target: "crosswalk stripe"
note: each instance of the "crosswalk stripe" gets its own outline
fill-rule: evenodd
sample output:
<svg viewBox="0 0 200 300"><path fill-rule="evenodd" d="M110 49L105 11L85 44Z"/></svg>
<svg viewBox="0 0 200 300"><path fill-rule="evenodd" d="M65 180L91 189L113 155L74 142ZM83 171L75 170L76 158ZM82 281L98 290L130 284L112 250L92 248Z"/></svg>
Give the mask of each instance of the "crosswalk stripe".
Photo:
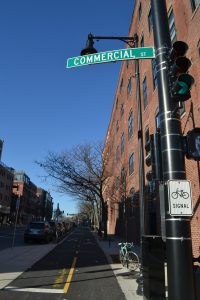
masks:
<svg viewBox="0 0 200 300"><path fill-rule="evenodd" d="M37 288L24 288L9 286L8 286L3 289L3 290L7 290L19 292L23 292L40 293L48 293L61 294L63 293L63 289L53 289Z"/></svg>

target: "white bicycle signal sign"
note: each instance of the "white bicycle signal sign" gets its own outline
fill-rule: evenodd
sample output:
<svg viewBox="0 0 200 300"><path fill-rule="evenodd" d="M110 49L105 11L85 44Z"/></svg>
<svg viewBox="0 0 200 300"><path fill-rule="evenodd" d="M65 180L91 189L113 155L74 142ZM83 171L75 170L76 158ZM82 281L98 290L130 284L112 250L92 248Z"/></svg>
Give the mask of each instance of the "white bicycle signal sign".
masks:
<svg viewBox="0 0 200 300"><path fill-rule="evenodd" d="M189 193L184 191L185 190L180 190L177 188L176 192L172 192L171 197L174 199L178 199L178 197L185 199L188 199L189 197Z"/></svg>
<svg viewBox="0 0 200 300"><path fill-rule="evenodd" d="M177 216L190 216L193 214L192 203L191 190L191 186L190 181L186 180L169 180L168 183L168 193L169 207L169 211L170 215Z"/></svg>

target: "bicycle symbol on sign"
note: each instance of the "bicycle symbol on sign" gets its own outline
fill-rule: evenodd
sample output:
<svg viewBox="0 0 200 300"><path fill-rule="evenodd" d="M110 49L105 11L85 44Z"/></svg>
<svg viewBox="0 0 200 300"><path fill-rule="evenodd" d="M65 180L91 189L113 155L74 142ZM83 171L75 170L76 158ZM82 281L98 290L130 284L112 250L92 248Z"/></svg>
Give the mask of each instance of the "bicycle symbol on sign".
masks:
<svg viewBox="0 0 200 300"><path fill-rule="evenodd" d="M173 199L177 199L179 195L182 199L183 198L185 199L189 198L189 194L186 192L183 191L185 190L180 190L177 188L175 193L174 191L171 195L171 196Z"/></svg>

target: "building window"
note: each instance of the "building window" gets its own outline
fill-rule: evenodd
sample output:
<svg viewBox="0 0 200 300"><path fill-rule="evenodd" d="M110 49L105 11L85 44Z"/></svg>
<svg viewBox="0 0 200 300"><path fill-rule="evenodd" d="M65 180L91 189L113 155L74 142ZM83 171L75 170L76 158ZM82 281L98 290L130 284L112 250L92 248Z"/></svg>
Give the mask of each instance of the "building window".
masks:
<svg viewBox="0 0 200 300"><path fill-rule="evenodd" d="M144 34L141 38L140 45L142 47L144 47Z"/></svg>
<svg viewBox="0 0 200 300"><path fill-rule="evenodd" d="M127 90L128 97L130 95L132 86L132 78L130 77L128 81Z"/></svg>
<svg viewBox="0 0 200 300"><path fill-rule="evenodd" d="M148 143L150 138L149 129L147 126L145 129L145 144L147 144Z"/></svg>
<svg viewBox="0 0 200 300"><path fill-rule="evenodd" d="M19 181L23 181L23 175L21 174L15 174L14 176L14 180Z"/></svg>
<svg viewBox="0 0 200 300"><path fill-rule="evenodd" d="M118 108L118 97L116 100L116 111Z"/></svg>
<svg viewBox="0 0 200 300"><path fill-rule="evenodd" d="M143 81L143 99L144 109L146 109L148 103L147 100L147 83L146 76Z"/></svg>
<svg viewBox="0 0 200 300"><path fill-rule="evenodd" d="M160 117L159 110L156 114L155 120L156 126L156 127L157 132L160 128Z"/></svg>
<svg viewBox="0 0 200 300"><path fill-rule="evenodd" d="M119 128L119 123L117 119L116 126L116 132L118 132Z"/></svg>
<svg viewBox="0 0 200 300"><path fill-rule="evenodd" d="M125 182L125 171L124 167L122 167L121 172L121 183L124 184Z"/></svg>
<svg viewBox="0 0 200 300"><path fill-rule="evenodd" d="M152 12L150 8L148 16L148 25L149 31L150 33L153 27L152 16Z"/></svg>
<svg viewBox="0 0 200 300"><path fill-rule="evenodd" d="M120 189L119 188L119 184L120 182L119 175L116 179L116 190Z"/></svg>
<svg viewBox="0 0 200 300"><path fill-rule="evenodd" d="M170 33L171 41L173 44L176 40L176 31L174 17L173 10L171 9L168 16L168 20Z"/></svg>
<svg viewBox="0 0 200 300"><path fill-rule="evenodd" d="M123 83L123 78L122 78L120 86L120 95L122 93Z"/></svg>
<svg viewBox="0 0 200 300"><path fill-rule="evenodd" d="M115 164L113 159L111 169L111 174L114 175L114 168Z"/></svg>
<svg viewBox="0 0 200 300"><path fill-rule="evenodd" d="M117 146L116 151L116 162L120 161L119 160L119 146Z"/></svg>
<svg viewBox="0 0 200 300"><path fill-rule="evenodd" d="M139 18L140 21L142 14L142 5L140 1L138 12Z"/></svg>
<svg viewBox="0 0 200 300"><path fill-rule="evenodd" d="M129 158L129 175L132 175L134 171L134 153L132 153Z"/></svg>
<svg viewBox="0 0 200 300"><path fill-rule="evenodd" d="M152 70L153 84L153 90L154 88L154 91L157 86L157 74L156 63L156 59L153 59L152 62Z"/></svg>
<svg viewBox="0 0 200 300"><path fill-rule="evenodd" d="M200 0L191 0L192 12L194 12L197 7L200 3Z"/></svg>
<svg viewBox="0 0 200 300"><path fill-rule="evenodd" d="M124 152L124 146L125 142L124 135L124 131L121 136L121 156Z"/></svg>
<svg viewBox="0 0 200 300"><path fill-rule="evenodd" d="M130 141L131 136L132 138L133 132L133 114L132 109L130 113L129 112L128 125L128 138Z"/></svg>
<svg viewBox="0 0 200 300"><path fill-rule="evenodd" d="M122 117L124 113L124 103L121 104L120 113L120 117Z"/></svg>
<svg viewBox="0 0 200 300"><path fill-rule="evenodd" d="M185 112L185 102L181 102L181 107L179 109L179 116L181 117Z"/></svg>

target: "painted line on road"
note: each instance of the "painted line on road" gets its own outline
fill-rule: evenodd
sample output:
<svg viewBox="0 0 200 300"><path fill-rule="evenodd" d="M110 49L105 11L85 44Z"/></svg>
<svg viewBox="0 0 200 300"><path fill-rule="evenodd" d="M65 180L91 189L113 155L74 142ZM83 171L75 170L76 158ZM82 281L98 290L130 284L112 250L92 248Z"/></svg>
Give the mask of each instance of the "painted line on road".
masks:
<svg viewBox="0 0 200 300"><path fill-rule="evenodd" d="M19 292L23 292L40 293L48 293L61 294L63 293L63 289L52 289L36 288L22 288L10 286L8 286L3 289L3 290L7 290Z"/></svg>
<svg viewBox="0 0 200 300"><path fill-rule="evenodd" d="M63 269L61 273L55 280L54 285L53 283L53 288L57 288L58 287L63 283L64 283L64 278L66 274L66 269Z"/></svg>
<svg viewBox="0 0 200 300"><path fill-rule="evenodd" d="M73 274L74 272L77 259L77 257L74 257L74 259L69 272L66 283L63 290L65 294L66 294L69 288Z"/></svg>

